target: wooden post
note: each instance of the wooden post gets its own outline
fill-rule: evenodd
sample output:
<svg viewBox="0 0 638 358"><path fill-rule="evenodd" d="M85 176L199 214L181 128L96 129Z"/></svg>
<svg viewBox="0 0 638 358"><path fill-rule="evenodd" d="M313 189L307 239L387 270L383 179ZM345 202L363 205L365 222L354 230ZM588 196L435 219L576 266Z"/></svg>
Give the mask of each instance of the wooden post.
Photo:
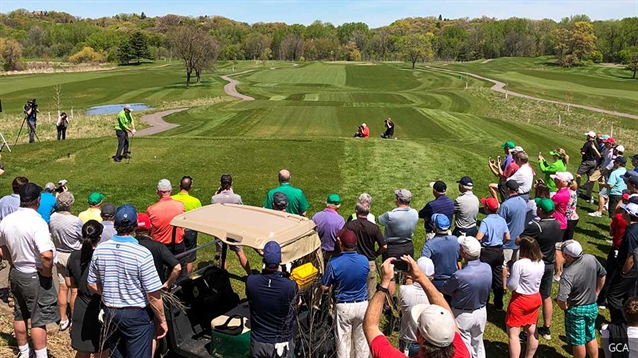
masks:
<svg viewBox="0 0 638 358"><path fill-rule="evenodd" d="M466 80L465 84L465 88L467 91L468 87L468 83Z"/></svg>
<svg viewBox="0 0 638 358"><path fill-rule="evenodd" d="M567 111L569 114L570 110L570 104L568 104L567 107Z"/></svg>
<svg viewBox="0 0 638 358"><path fill-rule="evenodd" d="M562 119L560 114L559 113L558 120L558 125L560 128L562 121Z"/></svg>
<svg viewBox="0 0 638 358"><path fill-rule="evenodd" d="M610 137L613 137L613 124L611 124L610 133Z"/></svg>
<svg viewBox="0 0 638 358"><path fill-rule="evenodd" d="M74 113L73 108L72 106L71 113L71 118L73 121L74 117Z"/></svg>
<svg viewBox="0 0 638 358"><path fill-rule="evenodd" d="M48 122L46 123L50 123L51 121L50 110L48 113Z"/></svg>
<svg viewBox="0 0 638 358"><path fill-rule="evenodd" d="M507 101L508 98L508 85L507 82L505 86L506 88L505 97Z"/></svg>

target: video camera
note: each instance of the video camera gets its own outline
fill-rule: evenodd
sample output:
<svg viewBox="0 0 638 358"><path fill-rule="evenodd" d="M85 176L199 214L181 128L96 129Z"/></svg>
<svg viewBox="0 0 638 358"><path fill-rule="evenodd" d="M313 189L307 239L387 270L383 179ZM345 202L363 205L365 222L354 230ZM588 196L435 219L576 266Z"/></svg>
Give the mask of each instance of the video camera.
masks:
<svg viewBox="0 0 638 358"><path fill-rule="evenodd" d="M67 181L68 180L63 179L58 182L58 186L55 190L55 192L60 193L61 193L68 190L67 185L66 187Z"/></svg>
<svg viewBox="0 0 638 358"><path fill-rule="evenodd" d="M33 109L37 109L38 105L37 106L36 98L33 98L31 102L31 106Z"/></svg>

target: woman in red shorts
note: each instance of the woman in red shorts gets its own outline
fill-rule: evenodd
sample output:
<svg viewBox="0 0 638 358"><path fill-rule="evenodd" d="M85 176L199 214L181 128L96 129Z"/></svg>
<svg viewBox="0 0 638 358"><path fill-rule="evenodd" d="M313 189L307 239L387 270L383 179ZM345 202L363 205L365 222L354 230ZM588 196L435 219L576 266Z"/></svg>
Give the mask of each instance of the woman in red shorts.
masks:
<svg viewBox="0 0 638 358"><path fill-rule="evenodd" d="M510 270L510 276L506 286L512 291L512 297L506 313L506 325L508 329L510 358L519 358L521 351L521 345L519 337L520 329L525 328L527 335L527 349L525 357L533 357L538 347L538 334L536 330L539 309L542 302L539 290L544 271L544 265L541 252L538 244L534 239L527 237L522 237L520 243L520 259L513 264Z"/></svg>

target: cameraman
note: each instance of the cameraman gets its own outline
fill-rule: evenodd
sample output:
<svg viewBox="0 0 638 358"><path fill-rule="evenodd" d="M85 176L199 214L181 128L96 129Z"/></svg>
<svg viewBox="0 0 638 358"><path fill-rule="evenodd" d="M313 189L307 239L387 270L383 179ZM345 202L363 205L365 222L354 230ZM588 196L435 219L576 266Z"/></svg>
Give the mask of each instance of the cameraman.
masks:
<svg viewBox="0 0 638 358"><path fill-rule="evenodd" d="M65 140L66 136L66 132L69 121L67 114L64 112L62 112L59 117L56 123L57 133L57 140Z"/></svg>
<svg viewBox="0 0 638 358"><path fill-rule="evenodd" d="M392 138L394 134L394 124L391 118L388 118L384 120L385 133L381 134L381 138L389 139L393 139Z"/></svg>
<svg viewBox="0 0 638 358"><path fill-rule="evenodd" d="M37 108L36 99L28 99L24 107L25 118L27 122L29 129L29 143L34 143L36 134L36 128L37 114L39 111Z"/></svg>

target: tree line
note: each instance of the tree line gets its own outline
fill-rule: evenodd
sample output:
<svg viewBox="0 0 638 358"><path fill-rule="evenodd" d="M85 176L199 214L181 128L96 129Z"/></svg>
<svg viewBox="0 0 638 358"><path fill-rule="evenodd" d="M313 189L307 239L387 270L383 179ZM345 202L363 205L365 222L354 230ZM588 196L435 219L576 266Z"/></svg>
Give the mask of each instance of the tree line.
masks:
<svg viewBox="0 0 638 358"><path fill-rule="evenodd" d="M218 59L225 60L345 60L349 61L406 60L413 63L435 59L440 60L465 61L487 58L554 55L560 65L567 66L590 62L610 62L631 64L632 58L638 57L638 17L630 17L619 20L593 21L585 15L577 15L557 21L514 18L499 20L487 17L478 18L449 19L441 17L420 17L401 19L383 27L371 28L363 22L346 23L336 26L328 22L316 21L309 25L278 23L244 23L218 16L187 17L174 15L148 17L144 14L123 14L95 19L83 19L61 12L32 12L22 9L0 15L0 51L5 67L17 66L16 57L73 59L73 55L79 61L93 60L126 63L143 59L182 58L197 76L203 68ZM184 38L200 41L197 45L204 53L198 60L184 58Z"/></svg>

